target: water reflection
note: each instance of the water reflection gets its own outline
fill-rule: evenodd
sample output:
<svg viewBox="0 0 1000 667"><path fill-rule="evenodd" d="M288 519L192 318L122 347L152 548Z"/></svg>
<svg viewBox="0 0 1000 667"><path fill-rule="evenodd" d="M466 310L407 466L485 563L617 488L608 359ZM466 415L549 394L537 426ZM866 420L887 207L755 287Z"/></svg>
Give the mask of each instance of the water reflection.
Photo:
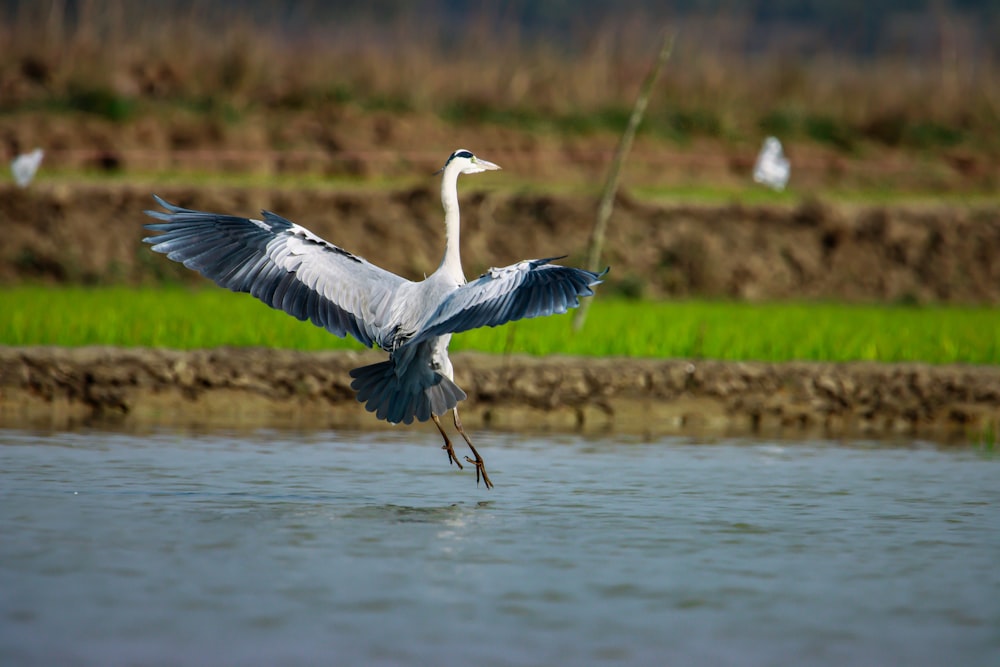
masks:
<svg viewBox="0 0 1000 667"><path fill-rule="evenodd" d="M498 488L477 490L472 473L449 467L434 438L405 433L199 434L0 433L0 664L172 664L459 663L494 664L683 663L740 664L809 663L992 664L1000 655L1000 517L1000 466L972 451L850 443L643 441L485 435L480 444Z"/></svg>

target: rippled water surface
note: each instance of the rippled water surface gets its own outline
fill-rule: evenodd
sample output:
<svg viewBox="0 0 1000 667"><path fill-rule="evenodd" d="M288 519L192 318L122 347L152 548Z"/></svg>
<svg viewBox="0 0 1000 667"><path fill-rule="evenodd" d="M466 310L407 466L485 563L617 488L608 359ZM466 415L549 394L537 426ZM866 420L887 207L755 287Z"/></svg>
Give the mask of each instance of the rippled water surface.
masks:
<svg viewBox="0 0 1000 667"><path fill-rule="evenodd" d="M973 451L854 443L697 442L680 439L642 441L480 434L478 443L497 488L476 488L473 471L450 468L433 432L412 428L387 433L263 433L248 435L0 432L0 665L422 664L427 665L736 664L1000 665L1000 460Z"/></svg>

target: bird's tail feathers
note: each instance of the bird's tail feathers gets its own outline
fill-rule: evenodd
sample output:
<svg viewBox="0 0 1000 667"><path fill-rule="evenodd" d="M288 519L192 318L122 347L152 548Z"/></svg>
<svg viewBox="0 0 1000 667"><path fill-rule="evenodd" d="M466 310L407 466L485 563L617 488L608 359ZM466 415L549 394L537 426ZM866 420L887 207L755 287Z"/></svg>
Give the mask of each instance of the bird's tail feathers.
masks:
<svg viewBox="0 0 1000 667"><path fill-rule="evenodd" d="M364 403L367 410L375 413L378 418L394 423L411 423L415 419L422 422L430 419L432 414L440 416L456 406L458 402L466 398L466 393L450 379L436 372L419 378L398 375L393 359L351 370L350 374L353 379L351 386L356 392L358 401Z"/></svg>

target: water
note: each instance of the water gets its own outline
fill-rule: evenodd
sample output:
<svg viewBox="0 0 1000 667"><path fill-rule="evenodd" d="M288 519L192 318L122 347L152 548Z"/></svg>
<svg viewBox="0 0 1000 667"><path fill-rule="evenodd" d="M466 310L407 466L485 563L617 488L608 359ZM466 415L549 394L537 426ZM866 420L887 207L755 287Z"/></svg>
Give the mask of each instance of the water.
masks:
<svg viewBox="0 0 1000 667"><path fill-rule="evenodd" d="M481 434L478 442L497 488L477 490L472 471L450 469L433 433L411 428L379 434L340 433L230 435L0 432L0 665L437 664L514 665L625 664L1000 665L1000 461L972 451L868 444L726 441L709 444L669 438L650 442Z"/></svg>

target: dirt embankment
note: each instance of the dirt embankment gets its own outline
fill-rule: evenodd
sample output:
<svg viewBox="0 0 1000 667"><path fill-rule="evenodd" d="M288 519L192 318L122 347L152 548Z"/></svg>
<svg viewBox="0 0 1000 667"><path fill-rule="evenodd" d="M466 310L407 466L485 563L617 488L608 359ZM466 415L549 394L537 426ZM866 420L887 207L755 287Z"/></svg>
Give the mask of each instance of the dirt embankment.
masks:
<svg viewBox="0 0 1000 667"><path fill-rule="evenodd" d="M970 441L1000 425L1000 367L855 364L784 364L503 357L462 354L455 357L456 379L469 394L462 417L472 427L673 433L743 433L839 436L899 436ZM767 300L789 298L881 302L1000 303L1000 209L996 206L833 206L812 202L790 207L659 205L624 197L618 202L605 253L612 270L604 289L656 297L701 296ZM68 427L81 424L365 428L380 424L353 399L347 370L380 357L377 353L308 354L268 350L213 350L187 353L155 350L0 348L0 425ZM34 281L79 284L148 284L202 279L145 248L142 210L152 205L147 189L130 186L52 187L0 191L0 284ZM442 240L440 204L432 187L392 192L335 192L326 190L200 189L169 187L159 193L185 206L246 215L266 207L377 263L417 279L438 265ZM466 195L463 204L463 248L468 274L524 258L570 253L569 263L580 263L594 208L591 198L479 192Z"/></svg>
<svg viewBox="0 0 1000 667"><path fill-rule="evenodd" d="M610 431L647 435L674 434L751 434L798 437L900 437L969 442L983 436L1000 421L1000 368L909 364L722 363L709 361L500 357L465 353L455 355L456 380L470 396L462 406L462 419L468 427L595 432ZM381 358L376 352L301 353L288 351L233 349L188 352L105 348L0 348L0 425L63 428L85 425L142 428L157 426L193 428L370 428L384 425L362 409L350 389L348 369Z"/></svg>
<svg viewBox="0 0 1000 667"><path fill-rule="evenodd" d="M604 289L651 297L695 296L763 300L787 298L877 302L1000 303L1000 205L831 205L810 200L795 206L658 204L620 197L608 233L605 258L612 268ZM164 280L195 281L200 277L152 253L142 244L144 209L154 207L147 186L48 186L21 191L10 187L0 190L0 222L4 230L0 253L0 285L24 280L92 284L150 284ZM444 241L438 193L430 186L387 192L226 188L158 188L158 194L187 207L252 216L264 207L306 226L327 239L378 264L417 279L436 268ZM569 254L568 263L581 263L596 203L592 197L482 192L467 193L463 202L463 256L469 276L525 258Z"/></svg>

